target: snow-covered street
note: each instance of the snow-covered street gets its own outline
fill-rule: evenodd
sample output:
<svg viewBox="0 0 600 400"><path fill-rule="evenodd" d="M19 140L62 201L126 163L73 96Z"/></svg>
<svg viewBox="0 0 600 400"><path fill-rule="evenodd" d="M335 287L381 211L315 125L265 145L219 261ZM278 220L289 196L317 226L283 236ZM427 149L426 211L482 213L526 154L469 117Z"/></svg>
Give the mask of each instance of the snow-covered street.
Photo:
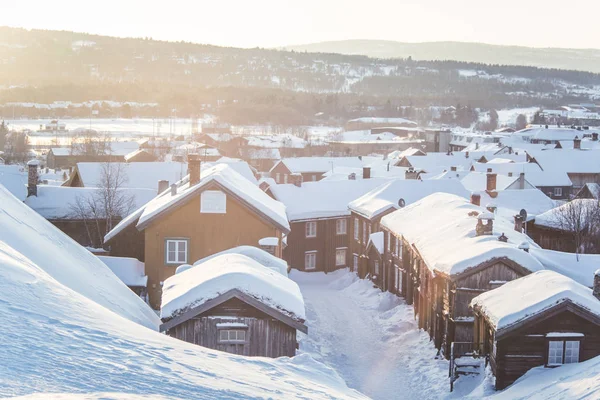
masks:
<svg viewBox="0 0 600 400"><path fill-rule="evenodd" d="M375 399L438 399L450 396L448 380L448 362L442 359L435 359L436 351L427 334L417 329L412 307L405 304L403 300L389 293L383 293L367 280L361 280L345 269L331 274L292 272L291 276L299 285L306 301L309 335L301 337L300 351L333 367L346 381L348 385Z"/></svg>

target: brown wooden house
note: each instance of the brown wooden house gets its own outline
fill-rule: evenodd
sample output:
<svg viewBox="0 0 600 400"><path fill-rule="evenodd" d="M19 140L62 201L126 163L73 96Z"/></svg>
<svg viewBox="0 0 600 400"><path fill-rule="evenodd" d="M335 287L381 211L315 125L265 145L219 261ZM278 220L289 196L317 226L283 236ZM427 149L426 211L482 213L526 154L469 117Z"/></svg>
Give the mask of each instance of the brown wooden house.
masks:
<svg viewBox="0 0 600 400"><path fill-rule="evenodd" d="M240 355L270 357L294 356L298 347L296 335L297 330L307 334L307 328L304 322L304 303L298 285L286 276L268 269L256 261L240 254L229 254L215 257L201 264L167 279L163 295L163 305L161 309L161 317L164 322L159 329L173 337L205 347ZM182 285L186 290L179 290Z"/></svg>
<svg viewBox="0 0 600 400"><path fill-rule="evenodd" d="M482 351L489 356L489 361L492 371L496 377L496 389L503 389L512 383L530 369L538 366L557 367L562 365L581 362L600 355L600 276L596 275L592 290L556 272L544 270L516 280L475 298L471 303L475 314L474 341L482 344Z"/></svg>
<svg viewBox="0 0 600 400"><path fill-rule="evenodd" d="M473 343L473 315L468 306L472 298L505 282L516 279L543 268L539 262L519 247L527 238L524 234L514 231L512 225L500 220L494 227L494 216L487 210L469 203L466 199L450 194L438 193L427 197L411 205L393 212L382 219L381 226L384 233L384 270L382 280L383 288L404 296L409 304L413 304L419 327L427 331L434 341L436 347L448 358L452 342Z"/></svg>
<svg viewBox="0 0 600 400"><path fill-rule="evenodd" d="M144 233L144 260L149 281L148 285L150 304L157 309L160 305L160 300L162 284L167 278L173 275L177 266L197 260L229 248L241 245L257 245L262 238L277 238L278 244L274 250L275 256L282 257L282 239L290 230L284 206L267 195L256 185L225 164L220 164L203 170L201 176L199 157L189 157L190 173L189 177L180 182L179 186L175 184L135 213L128 217L128 221L115 232L109 232L111 244L119 240L121 234L134 235L130 227L133 223L137 230ZM129 254L118 254L123 257Z"/></svg>

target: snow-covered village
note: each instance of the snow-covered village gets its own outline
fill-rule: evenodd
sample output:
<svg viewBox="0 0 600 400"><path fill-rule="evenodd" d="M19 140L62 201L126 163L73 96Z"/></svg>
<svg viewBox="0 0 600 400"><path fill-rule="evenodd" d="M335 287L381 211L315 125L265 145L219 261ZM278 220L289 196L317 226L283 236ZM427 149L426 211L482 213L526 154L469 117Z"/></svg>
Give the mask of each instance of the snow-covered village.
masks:
<svg viewBox="0 0 600 400"><path fill-rule="evenodd" d="M383 1L390 15L356 4L359 14L329 0L292 6L269 0L229 4L182 1L189 12L154 1L107 0L92 13L70 0L47 1L15 2L0 18L0 311L3 321L0 372L0 398L77 400L90 399L432 399L541 400L600 399L600 67L600 48L587 38L599 36L592 10L599 6L589 1L590 17L559 7L520 31L474 20L488 10L477 1L459 18L446 1L432 0L443 19L432 19L427 34L417 27L431 17L430 6ZM578 39L541 29L554 22L584 30ZM507 20L518 3L508 0L496 18ZM548 0L518 6L532 13L549 7ZM415 21L397 21L406 6ZM144 9L146 23L133 22ZM325 15L331 27L318 29Z"/></svg>

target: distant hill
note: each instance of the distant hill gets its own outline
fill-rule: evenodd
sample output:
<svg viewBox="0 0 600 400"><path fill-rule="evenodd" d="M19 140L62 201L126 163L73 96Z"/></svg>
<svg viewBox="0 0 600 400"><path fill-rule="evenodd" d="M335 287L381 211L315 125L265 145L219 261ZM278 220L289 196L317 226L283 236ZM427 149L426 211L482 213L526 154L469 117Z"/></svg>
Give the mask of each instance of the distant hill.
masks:
<svg viewBox="0 0 600 400"><path fill-rule="evenodd" d="M331 41L301 45L285 46L286 50L302 51L324 53L335 53L353 55L364 55L377 58L406 58L410 57L414 60L450 60L490 64L531 66L586 71L600 73L600 49L592 49L536 48L518 46L508 46L461 42L435 42L413 43L377 40L347 40L343 41Z"/></svg>

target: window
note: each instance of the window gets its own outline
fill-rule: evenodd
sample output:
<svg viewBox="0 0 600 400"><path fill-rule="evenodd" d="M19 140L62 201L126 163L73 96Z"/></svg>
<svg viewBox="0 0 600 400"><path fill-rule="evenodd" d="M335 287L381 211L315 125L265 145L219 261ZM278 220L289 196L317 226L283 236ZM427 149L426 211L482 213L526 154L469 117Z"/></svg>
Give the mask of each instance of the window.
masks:
<svg viewBox="0 0 600 400"><path fill-rule="evenodd" d="M380 273L380 267L379 262L380 261L376 260L374 262L374 273L375 275L379 275Z"/></svg>
<svg viewBox="0 0 600 400"><path fill-rule="evenodd" d="M354 239L357 241L359 241L359 222L358 218L354 218Z"/></svg>
<svg viewBox="0 0 600 400"><path fill-rule="evenodd" d="M317 235L317 222L315 221L305 222L305 229L306 237L309 238L316 237Z"/></svg>
<svg viewBox="0 0 600 400"><path fill-rule="evenodd" d="M284 174L284 184L287 184L288 182L288 174Z"/></svg>
<svg viewBox="0 0 600 400"><path fill-rule="evenodd" d="M339 235L345 235L347 232L347 220L345 219L340 219L336 220L336 234Z"/></svg>
<svg viewBox="0 0 600 400"><path fill-rule="evenodd" d="M281 175L280 173L276 173L275 179L276 183L279 183L277 184L281 183L281 179L280 175Z"/></svg>
<svg viewBox="0 0 600 400"><path fill-rule="evenodd" d="M401 248L402 242L396 236L395 238L395 253L397 257L400 257L401 255Z"/></svg>
<svg viewBox="0 0 600 400"><path fill-rule="evenodd" d="M219 343L246 343L246 331L241 329L220 329L219 332Z"/></svg>
<svg viewBox="0 0 600 400"><path fill-rule="evenodd" d="M387 240L386 242L387 252L390 252L391 250L391 236L390 232L386 232L386 236Z"/></svg>
<svg viewBox="0 0 600 400"><path fill-rule="evenodd" d="M205 190L201 195L201 205L200 212L203 213L226 214L226 195L224 192L216 190Z"/></svg>
<svg viewBox="0 0 600 400"><path fill-rule="evenodd" d="M312 175L311 179L313 180L311 181L317 181L317 176L316 175Z"/></svg>
<svg viewBox="0 0 600 400"><path fill-rule="evenodd" d="M336 266L345 266L346 264L346 248L340 248L336 249Z"/></svg>
<svg viewBox="0 0 600 400"><path fill-rule="evenodd" d="M178 264L178 265L187 263L188 243L188 239L167 239L165 245L165 256L167 264Z"/></svg>
<svg viewBox="0 0 600 400"><path fill-rule="evenodd" d="M562 341L550 340L548 348L548 365L552 366L554 365L558 365L574 363L578 363L579 361L580 341Z"/></svg>
<svg viewBox="0 0 600 400"><path fill-rule="evenodd" d="M363 244L367 245L367 224L364 220L363 222L363 235L362 240L363 238Z"/></svg>
<svg viewBox="0 0 600 400"><path fill-rule="evenodd" d="M357 254L353 254L353 267L354 271L357 271L358 269L359 258Z"/></svg>
<svg viewBox="0 0 600 400"><path fill-rule="evenodd" d="M560 187L556 187L553 189L553 193L555 197L562 197L563 193L562 188Z"/></svg>
<svg viewBox="0 0 600 400"><path fill-rule="evenodd" d="M312 251L310 252L306 252L305 255L305 270L312 270L316 269L316 257L317 253L316 251Z"/></svg>

